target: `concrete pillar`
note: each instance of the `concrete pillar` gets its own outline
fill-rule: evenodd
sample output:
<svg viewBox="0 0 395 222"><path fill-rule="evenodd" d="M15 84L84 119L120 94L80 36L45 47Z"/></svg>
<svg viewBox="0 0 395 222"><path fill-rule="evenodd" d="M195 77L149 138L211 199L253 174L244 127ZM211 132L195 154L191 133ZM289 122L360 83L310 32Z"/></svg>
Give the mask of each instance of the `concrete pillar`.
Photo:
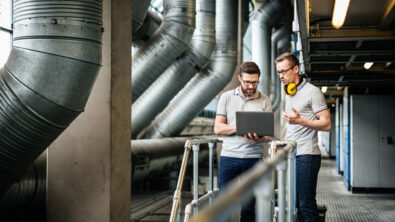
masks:
<svg viewBox="0 0 395 222"><path fill-rule="evenodd" d="M103 0L103 25L104 29L102 45L102 66L84 111L59 137L48 149L47 221L51 222L82 221L87 222L130 221L131 181L130 119L131 95L131 0Z"/></svg>

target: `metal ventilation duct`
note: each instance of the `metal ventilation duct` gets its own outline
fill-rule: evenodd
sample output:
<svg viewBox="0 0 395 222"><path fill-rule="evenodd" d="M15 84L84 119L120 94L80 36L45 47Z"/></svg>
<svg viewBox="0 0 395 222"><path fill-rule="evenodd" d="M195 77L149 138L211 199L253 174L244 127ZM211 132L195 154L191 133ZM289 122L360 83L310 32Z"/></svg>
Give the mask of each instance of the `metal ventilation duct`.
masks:
<svg viewBox="0 0 395 222"><path fill-rule="evenodd" d="M134 35L140 28L143 24L147 15L147 13L151 0L146 0L132 1L134 0L131 1L132 13L132 35Z"/></svg>
<svg viewBox="0 0 395 222"><path fill-rule="evenodd" d="M195 26L195 0L164 0L164 15L162 24L152 37L148 40L146 44L139 49L132 58L132 68L133 72L132 79L132 101L136 101L139 96L150 86L169 65L173 63L176 58L186 49L191 39Z"/></svg>
<svg viewBox="0 0 395 222"><path fill-rule="evenodd" d="M160 115L159 114L152 124L142 132L144 138L152 138L167 137L179 134L185 127L225 86L231 79L234 73L237 62L237 0L218 0L216 3L216 47L212 57L210 65L193 78L177 95Z"/></svg>
<svg viewBox="0 0 395 222"><path fill-rule="evenodd" d="M273 61L272 64L275 64L274 61L277 56L287 51L289 51L291 42L291 34L289 30L285 29L285 34L280 37L277 43L277 49L276 53L277 55L275 56ZM281 103L281 94L282 90L281 83L280 79L277 76L275 66L274 67L274 71L273 69L276 79L275 85L276 91L276 96L273 103L273 107L272 105L274 111L278 109Z"/></svg>
<svg viewBox="0 0 395 222"><path fill-rule="evenodd" d="M282 27L276 30L271 37L271 62L272 66L271 67L271 89L270 98L272 102L274 112L277 108L279 104L275 104L276 101L278 97L281 97L281 95L277 93L279 92L278 87L282 88L278 85L279 79L277 75L275 63L275 60L278 55L278 43L281 38L282 38L289 33L283 25Z"/></svg>
<svg viewBox="0 0 395 222"><path fill-rule="evenodd" d="M32 214L32 215L43 212L45 211L46 203L46 165L47 161L46 154L45 151L34 163L29 166L24 174L14 183L13 183L0 199L0 221L21 221L16 219L14 220L10 218L16 217L20 217L25 216L26 219L28 215Z"/></svg>
<svg viewBox="0 0 395 222"><path fill-rule="evenodd" d="M134 46L141 47L144 45L160 26L162 22L162 19L154 12L150 10L149 10L147 14L143 24L142 25L136 32L132 34L132 41Z"/></svg>
<svg viewBox="0 0 395 222"><path fill-rule="evenodd" d="M52 0L46 1L20 0L14 2L13 35L14 45L7 62L0 71L0 176L1 180L0 189L0 197L9 185L26 170L29 165L40 155L79 114L83 111L100 67L101 59L101 44L102 6L101 1L56 1Z"/></svg>
<svg viewBox="0 0 395 222"><path fill-rule="evenodd" d="M159 113L167 106L169 102L185 85L188 81L204 67L207 65L215 45L215 0L198 0L196 4L197 11L196 18L196 28L188 49L182 54L180 58L175 61L132 105L132 136L135 138L144 127L148 126L158 113Z"/></svg>
<svg viewBox="0 0 395 222"><path fill-rule="evenodd" d="M266 1L261 8L256 11L252 20L252 60L257 63L261 71L260 82L257 89L266 95L270 97L271 89L271 39L272 27L279 19L282 14L281 11L284 5L284 0L275 0L271 1Z"/></svg>

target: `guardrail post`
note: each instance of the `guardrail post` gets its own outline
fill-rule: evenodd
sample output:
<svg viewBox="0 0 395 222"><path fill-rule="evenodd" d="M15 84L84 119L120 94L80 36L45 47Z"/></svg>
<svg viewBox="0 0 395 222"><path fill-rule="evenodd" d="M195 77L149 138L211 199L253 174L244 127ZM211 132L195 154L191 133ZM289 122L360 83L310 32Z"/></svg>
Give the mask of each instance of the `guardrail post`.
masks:
<svg viewBox="0 0 395 222"><path fill-rule="evenodd" d="M175 191L173 199L173 204L171 213L169 221L172 222L174 222L176 220L177 214L180 212L177 212L179 208L179 204L181 199L181 191L184 178L189 155L191 148L192 141L191 140L187 140L184 147L185 150L184 153L178 179L176 191Z"/></svg>
<svg viewBox="0 0 395 222"><path fill-rule="evenodd" d="M272 211L272 206L271 206L273 194L272 177L272 173L266 173L260 180L254 190L256 201L256 221L260 222L267 221L272 221L273 216Z"/></svg>
<svg viewBox="0 0 395 222"><path fill-rule="evenodd" d="M276 166L277 174L278 194L278 208L279 210L278 219L277 221L281 222L285 222L285 204L286 200L285 193L286 192L285 189L286 184L285 183L285 171L287 167L287 161L285 158L279 162Z"/></svg>
<svg viewBox="0 0 395 222"><path fill-rule="evenodd" d="M294 185L293 187L294 180L293 182L294 174L294 152L289 152L287 156L287 180L286 184L287 190L287 221L289 222L293 222L295 218L294 213L294 205L293 207L294 199L293 201L294 195Z"/></svg>
<svg viewBox="0 0 395 222"><path fill-rule="evenodd" d="M213 152L215 144L214 140L208 143L209 147L209 192L214 190L213 170ZM211 195L209 199L209 204L211 205L213 197L212 199Z"/></svg>
<svg viewBox="0 0 395 222"><path fill-rule="evenodd" d="M198 200L198 188L199 190L198 183L198 178L199 152L199 141L195 140L194 141L192 146L193 154L193 189L194 191L193 196L193 200L196 201ZM194 208L194 214L196 214L198 210L197 207L198 207L197 204Z"/></svg>

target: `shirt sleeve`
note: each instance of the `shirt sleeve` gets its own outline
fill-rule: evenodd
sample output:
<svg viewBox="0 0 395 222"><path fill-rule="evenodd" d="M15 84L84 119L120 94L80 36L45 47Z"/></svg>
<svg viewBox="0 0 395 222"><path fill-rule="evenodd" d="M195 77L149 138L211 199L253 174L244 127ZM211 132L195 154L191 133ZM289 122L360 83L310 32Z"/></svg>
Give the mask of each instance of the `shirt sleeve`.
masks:
<svg viewBox="0 0 395 222"><path fill-rule="evenodd" d="M226 99L227 101L225 94L226 93L223 93L220 98L218 102L216 114L219 115L227 116L225 115L227 115L226 108Z"/></svg>
<svg viewBox="0 0 395 222"><path fill-rule="evenodd" d="M268 112L272 112L272 104L270 98L267 97L266 101L265 110L263 111Z"/></svg>
<svg viewBox="0 0 395 222"><path fill-rule="evenodd" d="M327 105L323 94L319 88L315 87L315 88L311 96L312 96L312 101L311 99L312 104L311 104L313 112L316 114L322 111L327 109Z"/></svg>

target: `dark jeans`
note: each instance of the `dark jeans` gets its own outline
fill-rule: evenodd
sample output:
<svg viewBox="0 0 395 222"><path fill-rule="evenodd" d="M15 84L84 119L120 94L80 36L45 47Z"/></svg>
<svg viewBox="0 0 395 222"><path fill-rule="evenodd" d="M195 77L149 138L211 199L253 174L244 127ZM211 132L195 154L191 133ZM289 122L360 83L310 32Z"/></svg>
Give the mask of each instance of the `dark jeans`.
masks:
<svg viewBox="0 0 395 222"><path fill-rule="evenodd" d="M243 173L254 166L258 162L262 159L257 158L251 159L245 159L229 157L221 156L220 161L218 172L218 178L219 188L221 192L228 182L229 182ZM255 221L255 199L244 206L241 211L240 220L242 222L248 222Z"/></svg>
<svg viewBox="0 0 395 222"><path fill-rule="evenodd" d="M297 200L298 215L297 220L299 222L316 222L319 220L317 206L315 196L316 198L316 193L318 173L321 165L321 155L300 155L296 157L296 178Z"/></svg>

